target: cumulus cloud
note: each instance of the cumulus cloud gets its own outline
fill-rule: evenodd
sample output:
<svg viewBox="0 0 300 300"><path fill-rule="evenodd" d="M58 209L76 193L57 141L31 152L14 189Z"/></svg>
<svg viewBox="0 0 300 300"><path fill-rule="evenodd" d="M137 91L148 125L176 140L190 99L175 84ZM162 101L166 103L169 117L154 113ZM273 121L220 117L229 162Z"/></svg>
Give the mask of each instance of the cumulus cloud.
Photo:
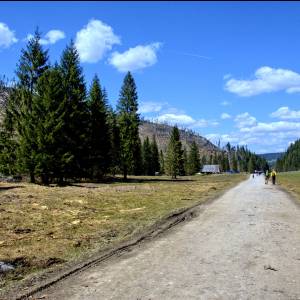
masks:
<svg viewBox="0 0 300 300"><path fill-rule="evenodd" d="M287 107L280 107L278 110L270 114L270 116L274 118L285 119L300 119L300 109L299 111L295 111L291 110Z"/></svg>
<svg viewBox="0 0 300 300"><path fill-rule="evenodd" d="M242 132L263 133L270 132L274 132L291 131L300 130L300 123L298 122L279 121L277 122L266 123L260 122L255 125L256 126L248 127L244 127L239 130Z"/></svg>
<svg viewBox="0 0 300 300"><path fill-rule="evenodd" d="M40 44L45 45L50 44L54 44L58 41L65 38L66 37L64 32L60 30L53 29L53 30L48 31L48 32L45 36L45 37L40 40Z"/></svg>
<svg viewBox="0 0 300 300"><path fill-rule="evenodd" d="M113 52L108 62L115 67L119 72L135 71L149 67L153 65L157 62L157 50L161 47L161 43L154 43L147 45L139 45L133 48L131 48L126 51L122 53L117 52Z"/></svg>
<svg viewBox="0 0 300 300"><path fill-rule="evenodd" d="M265 66L256 70L254 75L254 79L248 80L231 79L227 81L225 85L225 89L233 93L243 97L247 97L271 92L280 91L282 90L288 93L293 93L300 92L300 74L290 70L286 69L277 69Z"/></svg>
<svg viewBox="0 0 300 300"><path fill-rule="evenodd" d="M231 115L227 113L223 113L222 112L221 117L222 120L229 119L231 118Z"/></svg>
<svg viewBox="0 0 300 300"><path fill-rule="evenodd" d="M7 48L9 47L18 41L18 40L15 35L14 31L12 31L5 23L1 23L0 21L0 48Z"/></svg>
<svg viewBox="0 0 300 300"><path fill-rule="evenodd" d="M155 102L150 101L146 102L142 102L139 107L138 113L145 113L160 112L167 103Z"/></svg>
<svg viewBox="0 0 300 300"><path fill-rule="evenodd" d="M162 123L175 124L186 125L190 125L196 122L193 118L187 115L183 114L179 115L173 114L164 114L157 117L158 122Z"/></svg>
<svg viewBox="0 0 300 300"><path fill-rule="evenodd" d="M80 58L82 62L95 63L102 59L107 51L112 49L113 45L121 43L120 39L121 38L114 34L112 27L106 24L99 20L93 19L83 28L77 32L75 41L75 45L79 53Z"/></svg>
<svg viewBox="0 0 300 300"><path fill-rule="evenodd" d="M209 120L203 119L196 120L190 116L185 114L177 114L167 113L158 116L155 118L153 118L153 120L159 123L166 123L170 125L174 125L183 126L190 129L201 128L213 126L217 126L219 123L213 120Z"/></svg>
<svg viewBox="0 0 300 300"><path fill-rule="evenodd" d="M300 122L289 120L291 121L265 122L260 122L248 113L244 113L236 116L235 120L237 123L238 130L222 134L216 133L212 133L205 135L208 139L215 143L220 140L222 145L224 145L228 142L239 145L247 145L254 151L258 153L275 152L279 152L287 148L290 142L299 138L300 134Z"/></svg>
<svg viewBox="0 0 300 300"><path fill-rule="evenodd" d="M247 112L237 115L235 119L233 120L236 122L236 126L239 128L242 128L246 126L252 126L256 125L257 122L255 117L251 116L248 112Z"/></svg>

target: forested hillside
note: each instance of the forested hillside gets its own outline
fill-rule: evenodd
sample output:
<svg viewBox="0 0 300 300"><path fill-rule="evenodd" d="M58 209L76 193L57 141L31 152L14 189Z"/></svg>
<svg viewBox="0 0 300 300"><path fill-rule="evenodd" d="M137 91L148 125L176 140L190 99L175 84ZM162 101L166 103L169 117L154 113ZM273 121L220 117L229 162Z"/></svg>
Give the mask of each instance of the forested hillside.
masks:
<svg viewBox="0 0 300 300"><path fill-rule="evenodd" d="M300 139L298 139L288 147L287 151L284 153L282 157L278 159L276 165L276 169L279 171L293 171L300 170Z"/></svg>

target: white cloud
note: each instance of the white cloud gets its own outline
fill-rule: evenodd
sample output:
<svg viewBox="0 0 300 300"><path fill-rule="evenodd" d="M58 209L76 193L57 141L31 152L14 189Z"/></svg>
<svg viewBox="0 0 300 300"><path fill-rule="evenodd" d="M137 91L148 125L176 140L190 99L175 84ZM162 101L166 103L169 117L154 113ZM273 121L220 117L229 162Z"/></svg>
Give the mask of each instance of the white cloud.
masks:
<svg viewBox="0 0 300 300"><path fill-rule="evenodd" d="M284 119L300 119L300 109L299 111L295 111L291 110L287 107L280 107L278 110L272 113L271 114L270 116L275 118Z"/></svg>
<svg viewBox="0 0 300 300"><path fill-rule="evenodd" d="M172 114L164 114L157 117L158 122L162 123L175 124L186 125L190 125L196 122L193 118L189 116L184 114L180 115Z"/></svg>
<svg viewBox="0 0 300 300"><path fill-rule="evenodd" d="M224 101L220 103L222 106L229 106L231 103L228 101Z"/></svg>
<svg viewBox="0 0 300 300"><path fill-rule="evenodd" d="M221 119L225 120L226 119L230 119L231 117L232 116L227 113L222 113L221 115Z"/></svg>
<svg viewBox="0 0 300 300"><path fill-rule="evenodd" d="M80 58L82 62L95 63L102 59L106 52L112 49L113 45L121 43L120 38L114 34L112 27L106 24L99 20L93 19L83 28L77 32L75 41L75 45L79 53Z"/></svg>
<svg viewBox="0 0 300 300"><path fill-rule="evenodd" d="M109 63L114 66L117 70L121 72L134 71L142 69L154 65L157 61L157 50L161 47L161 43L154 43L147 45L139 45L133 48L131 48L126 51L122 53L117 52L113 52L109 60Z"/></svg>
<svg viewBox="0 0 300 300"><path fill-rule="evenodd" d="M251 80L243 80L231 79L227 81L225 85L225 89L231 92L240 96L245 97L283 90L290 93L300 92L300 74L290 70L286 69L277 69L265 66L256 70L254 76L255 78Z"/></svg>
<svg viewBox="0 0 300 300"><path fill-rule="evenodd" d="M198 120L194 123L190 125L190 128L196 128L213 127L217 126L220 124L216 121L212 120L201 119L199 120Z"/></svg>
<svg viewBox="0 0 300 300"><path fill-rule="evenodd" d="M40 44L45 45L50 44L54 44L58 41L65 38L65 33L63 31L54 29L49 31L48 32L45 36L45 37L40 40Z"/></svg>
<svg viewBox="0 0 300 300"><path fill-rule="evenodd" d="M160 123L166 123L170 125L175 125L182 126L186 127L190 129L195 128L201 128L220 125L219 124L219 123L213 120L208 120L202 119L196 120L190 116L185 114L177 114L167 113L157 116L159 117L153 118L153 121Z"/></svg>
<svg viewBox="0 0 300 300"><path fill-rule="evenodd" d="M7 48L9 47L18 41L18 40L15 35L14 31L10 30L8 26L4 23L1 23L0 21L0 48Z"/></svg>
<svg viewBox="0 0 300 300"><path fill-rule="evenodd" d="M298 122L279 121L277 122L266 123L260 122L258 123L254 126L250 127L244 127L240 129L241 132L260 133L273 132L292 131L300 131L300 123Z"/></svg>
<svg viewBox="0 0 300 300"><path fill-rule="evenodd" d="M142 102L139 107L138 113L145 113L160 112L165 105L167 105L167 103L155 102L150 101L146 102Z"/></svg>
<svg viewBox="0 0 300 300"><path fill-rule="evenodd" d="M237 115L235 119L233 120L236 122L236 126L239 128L242 128L246 126L252 126L256 125L257 122L255 117L251 116L248 112L247 112Z"/></svg>
<svg viewBox="0 0 300 300"><path fill-rule="evenodd" d="M224 145L228 142L238 145L248 145L254 151L258 153L275 152L279 152L283 150L281 149L286 149L291 141L294 141L299 138L300 134L300 122L284 121L265 123L267 122L256 122L250 122L242 128L240 123L239 130L231 132L227 134L210 133L206 135L208 139L215 143L219 140L221 141L221 145Z"/></svg>

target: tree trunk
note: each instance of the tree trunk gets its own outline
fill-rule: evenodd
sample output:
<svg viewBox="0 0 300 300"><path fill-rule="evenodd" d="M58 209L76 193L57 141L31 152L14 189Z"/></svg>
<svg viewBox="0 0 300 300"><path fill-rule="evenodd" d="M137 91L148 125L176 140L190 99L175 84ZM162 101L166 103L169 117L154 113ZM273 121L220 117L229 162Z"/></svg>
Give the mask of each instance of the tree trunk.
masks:
<svg viewBox="0 0 300 300"><path fill-rule="evenodd" d="M123 173L124 177L122 178L125 180L127 180L127 168L128 167L124 166Z"/></svg>
<svg viewBox="0 0 300 300"><path fill-rule="evenodd" d="M30 172L30 183L35 183L35 177L33 172Z"/></svg>
<svg viewBox="0 0 300 300"><path fill-rule="evenodd" d="M46 174L42 174L41 176L42 184L47 185L49 185L49 176Z"/></svg>

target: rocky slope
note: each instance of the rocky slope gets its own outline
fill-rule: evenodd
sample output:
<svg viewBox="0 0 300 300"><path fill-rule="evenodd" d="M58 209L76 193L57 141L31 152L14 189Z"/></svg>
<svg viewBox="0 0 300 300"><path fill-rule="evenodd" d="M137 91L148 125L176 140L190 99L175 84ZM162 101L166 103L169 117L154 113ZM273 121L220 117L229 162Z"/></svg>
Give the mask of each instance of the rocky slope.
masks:
<svg viewBox="0 0 300 300"><path fill-rule="evenodd" d="M142 143L147 136L151 139L155 135L159 150L166 151L169 140L170 135L173 127L168 125L148 122L149 121L143 121L139 129L140 136ZM189 130L180 130L180 134L181 140L183 147L186 147L188 151L193 141L195 141L199 148L200 155L208 155L221 150L205 138Z"/></svg>

